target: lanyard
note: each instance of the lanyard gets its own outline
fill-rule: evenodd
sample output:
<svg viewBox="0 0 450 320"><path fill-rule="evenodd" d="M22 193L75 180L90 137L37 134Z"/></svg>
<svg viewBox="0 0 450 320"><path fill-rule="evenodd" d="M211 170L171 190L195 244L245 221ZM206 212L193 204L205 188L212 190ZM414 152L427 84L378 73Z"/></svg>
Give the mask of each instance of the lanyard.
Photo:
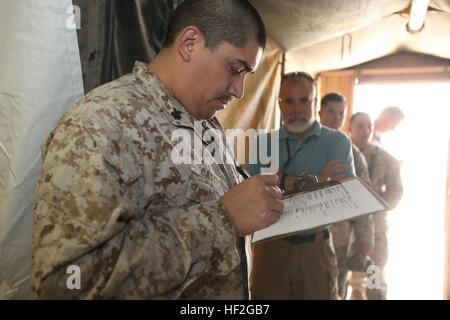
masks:
<svg viewBox="0 0 450 320"><path fill-rule="evenodd" d="M289 145L289 139L286 139L286 143L288 155L288 159L286 163L283 166L281 170L284 172L285 170L293 159L295 158L297 154L301 152L304 148L309 140L312 136L309 136L303 141L295 153L291 157L291 153Z"/></svg>

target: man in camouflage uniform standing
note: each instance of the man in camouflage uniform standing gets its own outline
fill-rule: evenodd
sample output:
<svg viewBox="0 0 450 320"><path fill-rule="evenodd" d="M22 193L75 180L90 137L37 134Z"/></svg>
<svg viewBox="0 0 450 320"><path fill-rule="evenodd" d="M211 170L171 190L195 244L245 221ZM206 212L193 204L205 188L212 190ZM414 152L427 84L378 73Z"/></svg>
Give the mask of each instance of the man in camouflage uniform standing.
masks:
<svg viewBox="0 0 450 320"><path fill-rule="evenodd" d="M242 97L245 76L257 68L266 39L263 23L255 9L246 1L186 0L175 12L166 42L162 50L149 65L138 62L131 73L92 91L66 113L53 129L42 150L43 167L35 202L32 263L33 296L39 299L125 299L177 298L192 299L241 299L247 297L247 278L243 236L274 222L282 210L281 193L277 187L277 175L255 176L242 182L223 131L214 114L232 99ZM215 152L206 152L203 133L214 134ZM81 285L74 287L69 286L68 272L78 268ZM186 154L181 155L179 146L188 143L188 161L184 162ZM199 151L191 143L203 146Z"/></svg>
<svg viewBox="0 0 450 320"><path fill-rule="evenodd" d="M373 223L372 216L367 215L349 221L345 221L335 224L331 228L332 237L336 253L337 263L339 271L338 277L339 295L341 299L345 299L347 294L347 282L349 267L349 259L351 254L352 269L365 270L367 258L373 246ZM337 130L341 129L346 118L347 104L345 97L338 93L330 93L321 98L321 108L319 112L320 118L320 122L327 127ZM353 143L352 148L356 175L370 185L370 182L366 160L358 148Z"/></svg>
<svg viewBox="0 0 450 320"><path fill-rule="evenodd" d="M360 112L353 115L350 121L350 125L349 129L353 143L358 146L363 153L367 161L372 188L390 205L390 209L394 209L401 199L403 192L403 188L400 173L399 162L386 151L370 142L373 131L373 125L372 121L368 115ZM386 299L386 291L387 287L384 275L384 270L388 257L388 212L381 212L373 215L375 230L375 242L371 257L374 263L381 271L381 288L367 288L367 298L375 300Z"/></svg>
<svg viewBox="0 0 450 320"><path fill-rule="evenodd" d="M378 117L374 122L374 131L372 139L372 143L380 147L383 147L382 140L382 134L391 131L395 130L398 125L405 119L405 115L400 108L395 106L390 106L392 107L387 107L383 109Z"/></svg>

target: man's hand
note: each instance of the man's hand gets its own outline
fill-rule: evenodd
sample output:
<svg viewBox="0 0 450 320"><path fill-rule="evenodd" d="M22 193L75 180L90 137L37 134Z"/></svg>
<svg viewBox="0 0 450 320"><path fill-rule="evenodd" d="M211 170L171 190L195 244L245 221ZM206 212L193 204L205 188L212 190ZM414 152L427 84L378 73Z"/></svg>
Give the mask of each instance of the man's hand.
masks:
<svg viewBox="0 0 450 320"><path fill-rule="evenodd" d="M278 179L278 186L282 189L286 191L289 191L293 189L293 183L297 180L297 176L291 175L286 175L284 182L284 186L281 186L281 182L283 173L280 168L277 173Z"/></svg>
<svg viewBox="0 0 450 320"><path fill-rule="evenodd" d="M329 162L321 171L318 176L319 183L320 182L327 181L329 177L332 180L339 180L345 178L346 176L342 174L338 174L338 173L345 172L348 168L348 166L344 164L343 163L342 159L337 159Z"/></svg>
<svg viewBox="0 0 450 320"><path fill-rule="evenodd" d="M281 191L278 187L278 180L277 175L265 175L256 175L235 186L226 193L220 200L230 214L235 228L236 234L240 236L244 236L256 230L263 228L279 219L283 207Z"/></svg>

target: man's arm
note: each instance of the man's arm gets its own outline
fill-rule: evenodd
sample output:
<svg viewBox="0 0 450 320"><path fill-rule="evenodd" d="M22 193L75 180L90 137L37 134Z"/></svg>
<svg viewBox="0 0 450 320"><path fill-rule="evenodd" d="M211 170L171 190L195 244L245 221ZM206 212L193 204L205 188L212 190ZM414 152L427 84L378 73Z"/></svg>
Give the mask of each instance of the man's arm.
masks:
<svg viewBox="0 0 450 320"><path fill-rule="evenodd" d="M340 134L338 139L332 146L330 153L330 160L338 159L342 159L342 163L348 168L345 171L339 172L347 177L356 177L353 155L352 146L351 140L344 134Z"/></svg>
<svg viewBox="0 0 450 320"><path fill-rule="evenodd" d="M390 155L386 153L386 158L387 164L386 162L387 169L384 177L386 189L384 193L383 191L382 197L389 205L390 203L392 210L396 207L400 201L403 194L403 188L400 171L400 166L398 161Z"/></svg>
<svg viewBox="0 0 450 320"><path fill-rule="evenodd" d="M318 180L322 182L323 181L327 181L328 179L335 180L340 180L345 178L346 176L342 173L348 170L348 166L344 164L342 159L337 159L329 162L321 171L318 176Z"/></svg>
<svg viewBox="0 0 450 320"><path fill-rule="evenodd" d="M153 193L154 181L143 181L139 156L132 142L120 134L111 138L111 150L105 151L105 145L97 140L94 133L73 126L69 129L56 134L46 155L35 204L32 267L34 297L47 299L108 298L176 298L188 284L202 275L226 275L239 265L239 257L235 249L235 229L247 231L258 223L264 226L277 217L277 205L269 200L258 207L263 212L269 211L268 216L258 220L255 215L261 213L254 211L249 215L255 217L250 228L238 219L241 214L237 208L226 209L224 203L236 203L236 195L227 197L230 201L217 200L182 208L169 209L150 215L148 208L162 199ZM79 266L81 273L81 290L69 290L67 286L67 267L72 265ZM261 193L270 192L262 182L256 197L262 197ZM254 188L255 182L249 181L246 188ZM275 210L265 210L266 204Z"/></svg>
<svg viewBox="0 0 450 320"><path fill-rule="evenodd" d="M172 210L155 215L144 215L146 203L140 203L142 193L149 191L150 186L144 185L135 154L125 148L131 145L117 141L120 148L122 166L118 168L112 156L108 162L102 155L102 146L96 143L87 131L80 128L64 131L65 135L56 135L47 154L37 195L34 216L33 253L33 285L35 298L112 298L131 297L154 298L161 297L174 298L183 284L196 277L198 272L222 273L239 262L238 254L232 254L235 243L232 221L220 201L216 201L195 205L189 208ZM69 276L66 271L68 265L77 265L81 271L81 290L68 290L66 283Z"/></svg>
<svg viewBox="0 0 450 320"><path fill-rule="evenodd" d="M325 181L329 178L333 180L340 180L346 177L352 177L356 176L351 142L349 138L343 134L339 133L335 140L331 145L328 158L329 158L329 161L325 167L321 171L318 175L319 181Z"/></svg>
<svg viewBox="0 0 450 320"><path fill-rule="evenodd" d="M365 255L369 255L372 250L374 242L374 227L372 215L365 215L360 217L359 217L352 220L352 225L354 232L355 237L355 241L353 244L355 250ZM368 171L367 163L364 156L359 149L355 146L353 146L353 153L356 175L369 185L371 183Z"/></svg>

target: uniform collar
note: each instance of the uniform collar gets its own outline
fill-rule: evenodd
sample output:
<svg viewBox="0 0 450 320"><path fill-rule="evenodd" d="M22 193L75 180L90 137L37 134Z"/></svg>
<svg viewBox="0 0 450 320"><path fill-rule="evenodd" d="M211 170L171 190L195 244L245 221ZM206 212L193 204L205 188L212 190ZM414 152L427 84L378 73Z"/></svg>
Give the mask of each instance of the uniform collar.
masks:
<svg viewBox="0 0 450 320"><path fill-rule="evenodd" d="M173 95L169 93L168 89L160 79L149 69L149 65L143 62L136 61L132 72L141 80L145 87L149 89L152 93L152 97L158 101L157 106L171 124L178 127L188 127L193 129L195 119Z"/></svg>
<svg viewBox="0 0 450 320"><path fill-rule="evenodd" d="M362 149L360 149L364 154L368 155L374 153L376 153L378 148L375 144L371 143L369 143L366 148Z"/></svg>
<svg viewBox="0 0 450 320"><path fill-rule="evenodd" d="M313 128L313 130L308 134L302 138L300 140L304 140L305 139L309 137L314 136L320 137L322 129L322 125L317 121L314 121ZM280 141L282 139L295 139L299 140L299 139L297 137L290 135L285 126L285 124L284 123L280 130L279 137Z"/></svg>

